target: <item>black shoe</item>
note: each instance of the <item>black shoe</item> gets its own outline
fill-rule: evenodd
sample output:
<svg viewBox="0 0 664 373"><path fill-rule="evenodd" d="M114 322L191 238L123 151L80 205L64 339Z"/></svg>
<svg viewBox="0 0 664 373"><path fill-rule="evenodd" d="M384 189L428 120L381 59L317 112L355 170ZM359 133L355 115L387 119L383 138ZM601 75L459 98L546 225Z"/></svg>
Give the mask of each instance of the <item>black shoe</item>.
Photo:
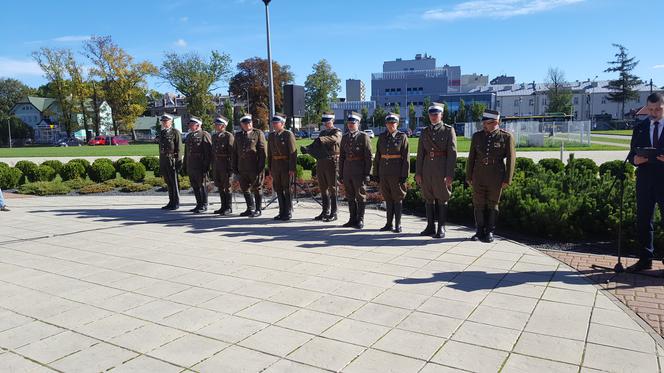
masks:
<svg viewBox="0 0 664 373"><path fill-rule="evenodd" d="M427 225L424 230L419 234L422 236L431 236L435 234L435 222L434 224L435 219L434 217L435 207L433 203L426 203L425 205L426 211Z"/></svg>
<svg viewBox="0 0 664 373"><path fill-rule="evenodd" d="M434 236L432 237L440 239L441 238L445 238L446 233L444 227L441 225L439 225L438 229Z"/></svg>
<svg viewBox="0 0 664 373"><path fill-rule="evenodd" d="M174 204L176 205L172 205L169 209L170 210L178 210L179 208L179 204Z"/></svg>
<svg viewBox="0 0 664 373"><path fill-rule="evenodd" d="M357 229L363 229L364 227L364 219L366 202L362 201L358 202L357 203L357 220L355 225L353 226Z"/></svg>
<svg viewBox="0 0 664 373"><path fill-rule="evenodd" d="M363 220L358 220L352 227L356 228L357 229L362 229L364 228L364 224Z"/></svg>
<svg viewBox="0 0 664 373"><path fill-rule="evenodd" d="M472 241L484 241L485 237L484 236L484 227L482 227L478 226L475 234L469 239Z"/></svg>
<svg viewBox="0 0 664 373"><path fill-rule="evenodd" d="M628 267L627 267L625 271L629 273L636 273L645 270L652 269L652 260L646 259L641 259L634 264Z"/></svg>
<svg viewBox="0 0 664 373"><path fill-rule="evenodd" d="M317 221L324 221L326 219L327 215L323 210L318 216L314 217L314 220Z"/></svg>
<svg viewBox="0 0 664 373"><path fill-rule="evenodd" d="M393 226L390 224L386 224L385 226L379 229L379 231L391 231L393 230Z"/></svg>
<svg viewBox="0 0 664 373"><path fill-rule="evenodd" d="M338 217L336 213L334 213L325 217L324 220L325 222L329 222L338 220Z"/></svg>
<svg viewBox="0 0 664 373"><path fill-rule="evenodd" d="M262 211L258 209L254 211L250 214L250 217L254 218L256 217L260 217L262 215Z"/></svg>
<svg viewBox="0 0 664 373"><path fill-rule="evenodd" d="M357 221L356 222L357 216L357 202L355 201L350 201L348 202L350 215L348 222L342 225L342 227L348 228L356 225Z"/></svg>
<svg viewBox="0 0 664 373"><path fill-rule="evenodd" d="M494 235L492 231L487 231L482 242L489 243L495 242L494 241Z"/></svg>
<svg viewBox="0 0 664 373"><path fill-rule="evenodd" d="M195 207L189 210L189 212L195 213L199 213L200 211L200 205L196 205Z"/></svg>
<svg viewBox="0 0 664 373"><path fill-rule="evenodd" d="M162 210L170 210L172 206L172 205L173 204L169 203L166 205L161 207Z"/></svg>
<svg viewBox="0 0 664 373"><path fill-rule="evenodd" d="M402 231L402 227L400 226L396 226L393 230L394 233L401 233Z"/></svg>

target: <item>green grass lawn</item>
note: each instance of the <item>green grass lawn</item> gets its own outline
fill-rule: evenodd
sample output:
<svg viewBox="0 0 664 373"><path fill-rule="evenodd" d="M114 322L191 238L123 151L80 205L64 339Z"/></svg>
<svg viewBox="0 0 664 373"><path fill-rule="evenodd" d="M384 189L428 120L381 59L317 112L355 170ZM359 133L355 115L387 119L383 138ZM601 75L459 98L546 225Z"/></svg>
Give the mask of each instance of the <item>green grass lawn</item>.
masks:
<svg viewBox="0 0 664 373"><path fill-rule="evenodd" d="M614 135L627 136L631 136L632 134L632 130L594 130L593 129L592 134L605 134Z"/></svg>
<svg viewBox="0 0 664 373"><path fill-rule="evenodd" d="M629 145L631 141L631 136L629 137L625 136L625 138L613 138L597 136L592 136L592 140L594 141L598 141L610 143L616 143Z"/></svg>
<svg viewBox="0 0 664 373"><path fill-rule="evenodd" d="M137 145L119 146L92 146L70 147L41 147L37 146L13 148L0 148L0 158L44 157L97 157L120 156L158 156L158 146L155 144L135 144ZM606 145L594 144L590 147L569 145L564 146L566 150L624 150L624 147ZM549 146L543 147L521 147L517 149L520 151L555 151L560 149L559 143L553 143ZM460 136L457 140L458 152L467 152L470 147L470 140ZM416 153L418 145L418 138L409 138L409 148L411 153ZM300 146L309 144L313 141L309 139L299 139L297 142L298 151ZM606 142L614 142L621 143L622 139L606 139ZM377 136L372 141L372 147L374 151L377 141Z"/></svg>

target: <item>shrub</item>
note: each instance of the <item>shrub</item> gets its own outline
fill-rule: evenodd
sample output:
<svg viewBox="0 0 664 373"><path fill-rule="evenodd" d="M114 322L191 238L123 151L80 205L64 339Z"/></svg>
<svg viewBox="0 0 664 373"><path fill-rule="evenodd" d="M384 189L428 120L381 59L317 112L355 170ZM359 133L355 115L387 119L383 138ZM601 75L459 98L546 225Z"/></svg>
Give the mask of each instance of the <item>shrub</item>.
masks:
<svg viewBox="0 0 664 373"><path fill-rule="evenodd" d="M153 172L155 177L159 177L161 176L160 171L160 165L161 164L157 163L153 170Z"/></svg>
<svg viewBox="0 0 664 373"><path fill-rule="evenodd" d="M167 187L167 185L163 178L159 177L149 177L144 180L144 183L150 185L154 187L159 187L163 188Z"/></svg>
<svg viewBox="0 0 664 373"><path fill-rule="evenodd" d="M14 167L4 166L0 166L0 189L11 189L16 188L19 184L23 174L20 169Z"/></svg>
<svg viewBox="0 0 664 373"><path fill-rule="evenodd" d="M191 186L190 181L188 177L178 176L178 185L180 190L186 190L191 188Z"/></svg>
<svg viewBox="0 0 664 373"><path fill-rule="evenodd" d="M86 169L83 163L75 160L72 160L67 163L63 165L60 171L60 175L63 181L72 180L79 178L84 179L86 176Z"/></svg>
<svg viewBox="0 0 664 373"><path fill-rule="evenodd" d="M113 164L108 161L101 159L99 159L94 161L89 170L89 176L92 181L99 183L112 179L116 177L116 170L113 165Z"/></svg>
<svg viewBox="0 0 664 373"><path fill-rule="evenodd" d="M540 170L538 166L532 159L528 158L521 157L517 157L515 163L515 167L516 171L520 171L524 173L525 176L532 176L538 174Z"/></svg>
<svg viewBox="0 0 664 373"><path fill-rule="evenodd" d="M38 165L33 162L25 160L21 160L16 163L15 167L20 170L27 181L36 181ZM23 180L24 183L26 180Z"/></svg>
<svg viewBox="0 0 664 373"><path fill-rule="evenodd" d="M120 172L120 169L122 165L129 163L135 163L135 161L131 158L127 157L124 157L120 158L114 162L114 167L115 167L117 172Z"/></svg>
<svg viewBox="0 0 664 373"><path fill-rule="evenodd" d="M125 186L120 189L121 192L129 193L134 192L140 192L149 190L153 188L153 186L151 185L140 183L132 183L126 186Z"/></svg>
<svg viewBox="0 0 664 373"><path fill-rule="evenodd" d="M75 162L80 164L84 167L86 174L91 164L90 163L88 160L80 158L76 158L78 159L73 159L68 162Z"/></svg>
<svg viewBox="0 0 664 373"><path fill-rule="evenodd" d="M465 157L458 157L455 166L455 171L454 180L464 183L466 179L466 172L467 158Z"/></svg>
<svg viewBox="0 0 664 373"><path fill-rule="evenodd" d="M52 181L50 182L36 182L25 184L19 187L18 192L22 194L27 194L43 196L48 195L58 195L67 194L72 190L61 182Z"/></svg>
<svg viewBox="0 0 664 373"><path fill-rule="evenodd" d="M538 163L538 164L543 170L550 171L554 173L559 173L563 171L565 167L564 163L559 159L555 158L548 158L546 159L541 159Z"/></svg>
<svg viewBox="0 0 664 373"><path fill-rule="evenodd" d="M100 184L93 184L87 185L80 189L79 192L81 194L86 194L103 193L108 192L114 189L111 185L102 183Z"/></svg>
<svg viewBox="0 0 664 373"><path fill-rule="evenodd" d="M117 179L113 179L105 181L104 183L113 187L114 188L121 188L126 186L132 184L132 182L126 179L122 178L115 178Z"/></svg>
<svg viewBox="0 0 664 373"><path fill-rule="evenodd" d="M4 168L8 168L9 166L8 164L4 162L0 162L0 169Z"/></svg>
<svg viewBox="0 0 664 373"><path fill-rule="evenodd" d="M304 170L311 170L315 169L317 161L314 157L308 154L301 154L297 156L296 164L301 165Z"/></svg>
<svg viewBox="0 0 664 373"><path fill-rule="evenodd" d="M304 174L304 170L303 166L299 165L296 165L296 179L302 179Z"/></svg>
<svg viewBox="0 0 664 373"><path fill-rule="evenodd" d="M68 187L73 190L80 189L86 186L94 184L95 183L90 180L78 178L62 182Z"/></svg>
<svg viewBox="0 0 664 373"><path fill-rule="evenodd" d="M157 169L159 166L159 158L157 157L151 156L141 157L140 161L145 167L147 171L154 171L156 167Z"/></svg>
<svg viewBox="0 0 664 373"><path fill-rule="evenodd" d="M41 163L43 164L40 165L45 165L50 167L54 170L56 174L59 174L61 167L62 169L63 163L58 160L47 160Z"/></svg>
<svg viewBox="0 0 664 373"><path fill-rule="evenodd" d="M51 167L47 165L39 165L36 171L35 177L34 181L52 181L56 178L56 174L55 170Z"/></svg>
<svg viewBox="0 0 664 373"><path fill-rule="evenodd" d="M126 162L120 166L120 175L124 178L136 182L141 181L145 178L146 172L145 166L143 164L134 162Z"/></svg>
<svg viewBox="0 0 664 373"><path fill-rule="evenodd" d="M114 166L114 164L112 160L108 158L97 158L93 163L97 162L100 163L107 163L113 166Z"/></svg>
<svg viewBox="0 0 664 373"><path fill-rule="evenodd" d="M416 167L417 157L410 157L409 162L409 172L413 174L417 173L416 172Z"/></svg>
<svg viewBox="0 0 664 373"><path fill-rule="evenodd" d="M581 173L588 172L596 177L600 169L592 159L584 158L578 158L570 157L570 158L566 167L567 172L579 172Z"/></svg>
<svg viewBox="0 0 664 373"><path fill-rule="evenodd" d="M606 162L599 166L599 175L603 176L608 173L611 177L616 177L623 173L623 161L617 160ZM635 167L629 162L624 164L624 175L630 179L634 177L635 173Z"/></svg>

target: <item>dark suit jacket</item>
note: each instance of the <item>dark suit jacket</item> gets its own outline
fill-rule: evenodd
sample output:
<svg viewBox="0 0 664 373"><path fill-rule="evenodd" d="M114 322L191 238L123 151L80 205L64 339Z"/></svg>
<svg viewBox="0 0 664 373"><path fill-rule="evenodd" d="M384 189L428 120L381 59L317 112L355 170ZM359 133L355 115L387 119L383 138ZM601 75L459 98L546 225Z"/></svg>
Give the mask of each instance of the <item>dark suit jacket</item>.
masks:
<svg viewBox="0 0 664 373"><path fill-rule="evenodd" d="M664 163L653 158L646 163L637 167L637 186L641 186L649 188L656 187L655 190L659 193L664 194ZM634 165L634 158L636 155L636 148L643 147L652 147L650 136L650 119L646 119L637 123L634 127L631 143L630 152L628 156L629 161ZM664 153L664 131L663 129L658 148ZM664 125L663 123L659 125Z"/></svg>

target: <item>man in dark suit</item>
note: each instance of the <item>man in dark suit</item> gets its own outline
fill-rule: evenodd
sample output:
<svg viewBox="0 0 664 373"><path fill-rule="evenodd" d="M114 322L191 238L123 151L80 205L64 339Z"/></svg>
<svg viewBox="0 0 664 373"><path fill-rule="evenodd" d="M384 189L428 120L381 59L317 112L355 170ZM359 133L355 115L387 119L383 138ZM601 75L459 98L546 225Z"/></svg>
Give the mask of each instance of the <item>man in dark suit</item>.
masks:
<svg viewBox="0 0 664 373"><path fill-rule="evenodd" d="M654 230L653 223L655 208L656 204L664 217L664 139L662 135L664 124L664 96L660 93L652 93L647 100L647 108L649 117L635 125L631 141L631 148L628 158L631 163L637 166L636 177L637 223L637 233L640 246L639 261L626 269L629 272L637 272L651 268L654 250L653 241L653 234ZM655 154L650 156L638 155L637 148L647 148L649 147L656 148Z"/></svg>

